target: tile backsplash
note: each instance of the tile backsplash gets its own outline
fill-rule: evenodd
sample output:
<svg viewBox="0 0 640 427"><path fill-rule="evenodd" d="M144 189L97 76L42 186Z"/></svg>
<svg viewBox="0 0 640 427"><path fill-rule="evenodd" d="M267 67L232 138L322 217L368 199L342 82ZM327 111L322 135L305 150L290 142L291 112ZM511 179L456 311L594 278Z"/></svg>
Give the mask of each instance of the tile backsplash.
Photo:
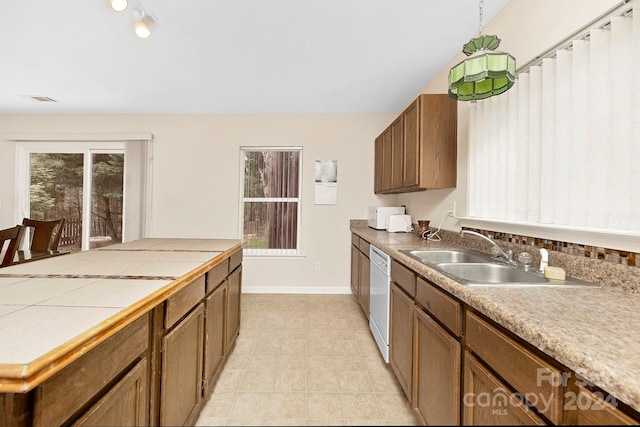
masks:
<svg viewBox="0 0 640 427"><path fill-rule="evenodd" d="M497 241L509 242L536 248L542 248L567 254L602 260L627 266L640 267L640 254L633 252L619 250L615 249L592 246L528 236L477 229L469 228L467 229L478 232Z"/></svg>

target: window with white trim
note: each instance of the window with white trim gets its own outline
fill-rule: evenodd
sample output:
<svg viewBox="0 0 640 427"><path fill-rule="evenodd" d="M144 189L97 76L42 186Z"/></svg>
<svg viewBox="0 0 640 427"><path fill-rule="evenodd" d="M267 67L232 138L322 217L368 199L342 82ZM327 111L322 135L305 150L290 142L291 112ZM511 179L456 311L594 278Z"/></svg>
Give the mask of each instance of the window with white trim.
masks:
<svg viewBox="0 0 640 427"><path fill-rule="evenodd" d="M302 147L241 147L241 187L240 230L243 239L248 240L243 252L247 255L299 255L301 171Z"/></svg>
<svg viewBox="0 0 640 427"><path fill-rule="evenodd" d="M640 235L640 144L637 140L640 129L640 81L634 73L640 63L640 2L633 0L602 17L596 24L579 32L542 55L539 60L520 69L516 84L505 94L469 104L468 218L515 224L538 225L581 232L607 233L621 236Z"/></svg>

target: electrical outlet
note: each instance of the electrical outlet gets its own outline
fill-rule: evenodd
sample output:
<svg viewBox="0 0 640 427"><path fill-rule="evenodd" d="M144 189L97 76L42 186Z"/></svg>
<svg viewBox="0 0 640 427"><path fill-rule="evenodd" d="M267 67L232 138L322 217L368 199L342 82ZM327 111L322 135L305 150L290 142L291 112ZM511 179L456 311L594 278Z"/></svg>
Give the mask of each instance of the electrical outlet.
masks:
<svg viewBox="0 0 640 427"><path fill-rule="evenodd" d="M456 202L454 201L455 202L451 202L449 206L449 217L455 217L456 207Z"/></svg>
<svg viewBox="0 0 640 427"><path fill-rule="evenodd" d="M320 271L320 262L318 261L316 261L314 267L315 271Z"/></svg>

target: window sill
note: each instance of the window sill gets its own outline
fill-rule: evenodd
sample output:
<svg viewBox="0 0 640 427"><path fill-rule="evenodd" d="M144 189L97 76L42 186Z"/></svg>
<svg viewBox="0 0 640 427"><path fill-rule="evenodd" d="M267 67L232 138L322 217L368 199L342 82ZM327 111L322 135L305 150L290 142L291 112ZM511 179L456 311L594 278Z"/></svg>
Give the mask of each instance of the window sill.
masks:
<svg viewBox="0 0 640 427"><path fill-rule="evenodd" d="M499 232L536 237L545 239L569 242L573 243L633 252L640 252L640 233L619 230L599 229L541 224L484 219L468 217L457 217L461 226L472 228L484 229Z"/></svg>

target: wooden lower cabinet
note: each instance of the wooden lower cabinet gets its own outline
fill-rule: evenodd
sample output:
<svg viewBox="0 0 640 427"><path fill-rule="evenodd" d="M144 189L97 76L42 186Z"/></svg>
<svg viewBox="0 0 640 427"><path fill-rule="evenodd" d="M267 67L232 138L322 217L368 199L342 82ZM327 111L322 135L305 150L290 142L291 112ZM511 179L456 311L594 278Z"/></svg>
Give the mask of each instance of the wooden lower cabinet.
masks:
<svg viewBox="0 0 640 427"><path fill-rule="evenodd" d="M460 392L461 370L461 344L423 310L416 306L414 313L414 334L413 399L415 411L421 422L427 425L460 425Z"/></svg>
<svg viewBox="0 0 640 427"><path fill-rule="evenodd" d="M0 427L97 426L130 426L153 425L175 426L192 425L197 421L205 400L210 394L240 330L241 317L242 265L242 248L214 266L209 272L194 279L144 314L140 314L125 326L32 390L24 393L0 393Z"/></svg>
<svg viewBox="0 0 640 427"><path fill-rule="evenodd" d="M160 424L164 426L180 426L190 424L194 424L201 408L202 396L203 345L204 341L204 304L200 303L190 314L176 325L163 339L161 385Z"/></svg>
<svg viewBox="0 0 640 427"><path fill-rule="evenodd" d="M462 399L464 425L542 425L547 424L516 397L512 391L486 368L472 355L465 351L464 364L464 385Z"/></svg>
<svg viewBox="0 0 640 427"><path fill-rule="evenodd" d="M352 293L359 304L366 318L369 319L370 301L370 265L369 252L370 246L369 242L352 233L351 258L351 281L350 281Z"/></svg>
<svg viewBox="0 0 640 427"><path fill-rule="evenodd" d="M126 327L36 388L33 394L33 420L26 425L41 426L68 425L84 417L93 417L96 421L103 418L107 424L110 419L126 419L136 426L139 421L147 425L148 409L146 394L148 379L146 373L142 374L140 370L146 370L149 341L150 317L147 313ZM124 395L133 394L134 402L128 402ZM122 414L116 414L123 403ZM139 417L133 412L142 410Z"/></svg>
<svg viewBox="0 0 640 427"><path fill-rule="evenodd" d="M241 301L241 284L242 266L238 266L232 273L230 273L227 281L228 285L227 296L227 308L226 331L226 343L225 352L228 353L233 346L239 333L241 318L241 311L240 307Z"/></svg>
<svg viewBox="0 0 640 427"><path fill-rule="evenodd" d="M352 293L359 302L359 276L360 270L359 266L360 258L360 252L357 246L352 245L351 248L351 281L350 281Z"/></svg>
<svg viewBox="0 0 640 427"><path fill-rule="evenodd" d="M550 357L440 287L422 277L395 259L391 261L389 363L419 421L425 425L640 425L640 414L604 393L596 391L597 387L583 380L556 360ZM361 261L360 255L353 257L355 242L352 246L352 268L355 259Z"/></svg>
<svg viewBox="0 0 640 427"><path fill-rule="evenodd" d="M147 371L148 361L145 357L139 362L94 405L71 426L143 426L148 425L148 406L147 402L148 394L148 384Z"/></svg>
<svg viewBox="0 0 640 427"><path fill-rule="evenodd" d="M209 396L213 390L216 379L223 365L226 354L226 337L225 332L226 322L225 322L227 311L226 307L227 299L227 280L223 280L205 300L205 327L204 362L204 394L205 398Z"/></svg>
<svg viewBox="0 0 640 427"><path fill-rule="evenodd" d="M413 298L408 295L394 282L392 282L390 296L390 313L389 362L405 394L411 403L412 400L413 376L413 344L414 302Z"/></svg>
<svg viewBox="0 0 640 427"><path fill-rule="evenodd" d="M359 272L358 276L359 284L359 291L358 300L363 311L366 317L369 318L370 300L370 260L368 255L366 255L362 252L358 251L359 257Z"/></svg>

